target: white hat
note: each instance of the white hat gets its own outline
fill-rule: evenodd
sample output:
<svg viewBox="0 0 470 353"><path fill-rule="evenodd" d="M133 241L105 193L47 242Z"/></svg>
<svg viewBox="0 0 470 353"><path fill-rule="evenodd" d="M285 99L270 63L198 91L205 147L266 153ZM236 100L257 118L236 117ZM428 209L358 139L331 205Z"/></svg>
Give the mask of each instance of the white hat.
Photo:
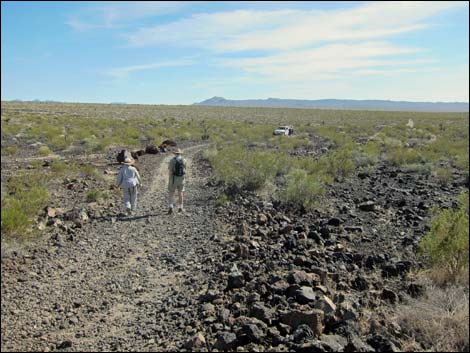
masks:
<svg viewBox="0 0 470 353"><path fill-rule="evenodd" d="M127 157L126 157L122 163L128 165L130 165L134 164L135 160L131 158Z"/></svg>

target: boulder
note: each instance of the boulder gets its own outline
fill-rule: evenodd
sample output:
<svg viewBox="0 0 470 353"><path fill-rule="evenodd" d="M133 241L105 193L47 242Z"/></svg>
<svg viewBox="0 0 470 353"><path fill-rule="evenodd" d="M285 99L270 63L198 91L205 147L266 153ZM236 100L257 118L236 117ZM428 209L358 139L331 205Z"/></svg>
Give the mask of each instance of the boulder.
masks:
<svg viewBox="0 0 470 353"><path fill-rule="evenodd" d="M321 283L321 280L319 275L315 273L308 273L304 271L292 271L287 277L287 281L291 284L303 285L310 286L312 287Z"/></svg>
<svg viewBox="0 0 470 353"><path fill-rule="evenodd" d="M242 274L235 265L228 277L227 289L230 290L230 289L241 288L245 285L245 279L243 274Z"/></svg>
<svg viewBox="0 0 470 353"><path fill-rule="evenodd" d="M272 310L268 308L261 302L255 302L251 307L250 312L250 316L251 316L266 323L268 323L272 320L273 314Z"/></svg>
<svg viewBox="0 0 470 353"><path fill-rule="evenodd" d="M336 306L333 302L328 296L324 295L322 295L319 299L319 300L315 302L314 307L323 311L326 315L331 315L332 313L333 315L336 310Z"/></svg>
<svg viewBox="0 0 470 353"><path fill-rule="evenodd" d="M373 201L367 201L358 205L359 209L363 210L364 211L370 211L372 212L376 210L376 203Z"/></svg>
<svg viewBox="0 0 470 353"><path fill-rule="evenodd" d="M201 333L197 333L197 334L190 338L185 344L185 348L189 350L198 349L206 347L206 341L204 335Z"/></svg>
<svg viewBox="0 0 470 353"><path fill-rule="evenodd" d="M295 291L295 298L298 303L303 304L307 304L307 303L315 301L316 297L315 293L314 292L311 287L304 286L302 287L301 287Z"/></svg>
<svg viewBox="0 0 470 353"><path fill-rule="evenodd" d="M314 336L319 337L323 332L323 324L324 312L320 310L316 309L311 309L306 311L300 310L292 310L286 313L281 314L280 319L281 322L295 329L300 325L304 324L309 326L312 329Z"/></svg>
<svg viewBox="0 0 470 353"><path fill-rule="evenodd" d="M257 219L257 223L260 225L265 225L267 223L268 219L268 218L265 214L261 213L259 213Z"/></svg>
<svg viewBox="0 0 470 353"><path fill-rule="evenodd" d="M215 348L221 351L227 351L236 348L237 344L237 337L234 333L225 331L223 332L219 332L217 335L217 339L214 345Z"/></svg>
<svg viewBox="0 0 470 353"><path fill-rule="evenodd" d="M145 152L147 154L156 154L160 153L160 151L158 147L154 145L148 145L147 147L146 145Z"/></svg>

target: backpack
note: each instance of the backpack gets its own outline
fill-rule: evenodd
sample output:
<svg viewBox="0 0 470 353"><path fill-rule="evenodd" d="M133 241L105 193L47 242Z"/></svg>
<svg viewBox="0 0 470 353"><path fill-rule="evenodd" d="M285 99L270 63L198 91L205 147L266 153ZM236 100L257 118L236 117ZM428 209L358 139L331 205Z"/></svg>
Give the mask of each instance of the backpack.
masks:
<svg viewBox="0 0 470 353"><path fill-rule="evenodd" d="M174 171L173 175L176 176L180 176L178 177L184 176L185 172L185 168L183 159L176 158L175 160Z"/></svg>

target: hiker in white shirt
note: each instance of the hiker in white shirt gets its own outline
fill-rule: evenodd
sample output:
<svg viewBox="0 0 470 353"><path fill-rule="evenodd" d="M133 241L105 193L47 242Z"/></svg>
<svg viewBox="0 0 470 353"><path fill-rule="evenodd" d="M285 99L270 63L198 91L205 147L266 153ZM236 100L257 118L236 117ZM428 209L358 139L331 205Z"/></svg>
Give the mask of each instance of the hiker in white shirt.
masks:
<svg viewBox="0 0 470 353"><path fill-rule="evenodd" d="M128 215L132 215L136 211L137 203L137 186L142 187L141 179L138 171L133 165L135 162L133 158L126 157L120 170L117 177L117 185L122 188L123 192L123 201L126 212Z"/></svg>

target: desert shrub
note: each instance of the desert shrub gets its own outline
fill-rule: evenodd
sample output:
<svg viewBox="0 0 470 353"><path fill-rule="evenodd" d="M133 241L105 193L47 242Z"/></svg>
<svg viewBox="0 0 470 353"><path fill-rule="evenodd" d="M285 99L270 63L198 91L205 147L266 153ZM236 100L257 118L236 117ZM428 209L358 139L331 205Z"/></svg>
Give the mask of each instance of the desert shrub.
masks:
<svg viewBox="0 0 470 353"><path fill-rule="evenodd" d="M396 309L396 320L406 335L411 338L412 351L457 352L467 352L469 349L469 308L468 293L464 288L454 286L442 288L438 286L428 284L424 295L416 299L411 298L404 304L399 305ZM416 347L417 342L421 347Z"/></svg>
<svg viewBox="0 0 470 353"><path fill-rule="evenodd" d="M444 282L454 282L459 276L459 274L468 269L469 261L469 238L468 199L468 193L462 194L459 201L460 205L459 209L454 210L448 209L442 210L435 215L431 221L430 230L423 238L420 243L420 247L421 253L425 255L427 261L434 271L445 273Z"/></svg>
<svg viewBox="0 0 470 353"><path fill-rule="evenodd" d="M279 136L271 137L271 144L278 147L282 151L291 151L310 147L310 142L306 134L299 134L301 135L287 136Z"/></svg>
<svg viewBox="0 0 470 353"><path fill-rule="evenodd" d="M13 198L8 197L1 200L1 207L2 205L1 214L1 228L2 236L5 235L9 236L14 235L20 235L27 232L30 225L30 220L28 216L24 210L22 206L22 202L18 200Z"/></svg>
<svg viewBox="0 0 470 353"><path fill-rule="evenodd" d="M308 175L313 175L324 184L333 184L334 180L334 176L329 173L328 165L326 162L328 158L323 158L320 160L316 160L306 157L300 158L291 158L283 163L283 165L287 165L289 169L283 173L286 174L289 170L296 169L300 169L306 171Z"/></svg>
<svg viewBox="0 0 470 353"><path fill-rule="evenodd" d="M277 153L254 151L248 150L241 146L233 146L225 148L217 153L211 152L206 154L214 169L217 176L229 185L231 184L247 190L256 190L263 186L266 181L272 180L282 167Z"/></svg>
<svg viewBox="0 0 470 353"><path fill-rule="evenodd" d="M9 181L8 188L10 194L1 200L1 227L2 235L11 236L20 236L25 235L29 232L34 219L47 204L48 198L47 190L42 186L40 178L30 177L17 177Z"/></svg>
<svg viewBox="0 0 470 353"><path fill-rule="evenodd" d="M1 148L1 154L2 156L6 156L15 155L18 151L18 147L16 146L7 146L9 147Z"/></svg>
<svg viewBox="0 0 470 353"><path fill-rule="evenodd" d="M352 143L352 135L348 133L348 134L341 128L334 126L329 126L325 125L315 129L315 133L327 139L332 142L334 146L339 147L348 144Z"/></svg>
<svg viewBox="0 0 470 353"><path fill-rule="evenodd" d="M40 160L34 160L32 161L31 162L31 167L35 169L39 169L43 167L42 166L43 162Z"/></svg>
<svg viewBox="0 0 470 353"><path fill-rule="evenodd" d="M465 175L468 176L469 174L469 155L468 150L464 151L455 157L453 163L458 169L462 170Z"/></svg>
<svg viewBox="0 0 470 353"><path fill-rule="evenodd" d="M95 202L102 198L103 198L102 192L98 190L94 189L87 192L86 197L87 202Z"/></svg>
<svg viewBox="0 0 470 353"><path fill-rule="evenodd" d="M38 150L39 155L44 156L48 156L51 152L51 151L48 146L41 146Z"/></svg>
<svg viewBox="0 0 470 353"><path fill-rule="evenodd" d="M321 158L320 162L324 164L325 167L328 174L334 178L339 179L339 180L344 178L351 174L351 173L356 167L355 163L352 157L352 153L353 154L351 145L347 145L342 148L331 152Z"/></svg>
<svg viewBox="0 0 470 353"><path fill-rule="evenodd" d="M223 193L219 195L215 201L215 205L219 207L224 206L227 204L228 200L228 196L224 193Z"/></svg>
<svg viewBox="0 0 470 353"><path fill-rule="evenodd" d="M427 161L425 159L422 155L418 149L397 147L387 149L386 157L390 164L396 166L401 166L409 164L423 163Z"/></svg>
<svg viewBox="0 0 470 353"><path fill-rule="evenodd" d="M214 159L217 155L218 152L216 148L209 148L205 150L204 150L202 154L202 157L207 160L210 161Z"/></svg>
<svg viewBox="0 0 470 353"><path fill-rule="evenodd" d="M88 165L88 164L80 167L80 170L84 175L89 176L96 176L97 174L97 170L92 165Z"/></svg>
<svg viewBox="0 0 470 353"><path fill-rule="evenodd" d="M408 172L420 174L425 175L430 175L432 171L432 165L429 163L411 163L413 164L408 164L404 165L401 167L404 172Z"/></svg>
<svg viewBox="0 0 470 353"><path fill-rule="evenodd" d="M297 169L293 169L287 175L285 188L280 193L280 197L283 201L294 204L298 206L303 206L306 210L311 209L316 206L320 198L325 193L325 188L318 175L309 175L305 170Z"/></svg>
<svg viewBox="0 0 470 353"><path fill-rule="evenodd" d="M71 169L70 168L69 164L66 163L57 159L53 161L51 165L51 171L56 174L58 175L62 175L63 174L67 171Z"/></svg>
<svg viewBox="0 0 470 353"><path fill-rule="evenodd" d="M376 142L372 141L368 141L362 148L361 150L358 150L353 153L354 157L355 164L360 167L364 167L377 164L380 158L381 148L380 144Z"/></svg>
<svg viewBox="0 0 470 353"><path fill-rule="evenodd" d="M12 124L8 122L6 122L7 123L2 122L2 134L4 134L6 136L13 136L18 134L24 127L22 124ZM5 121L5 119L1 119L3 120Z"/></svg>
<svg viewBox="0 0 470 353"><path fill-rule="evenodd" d="M453 174L452 172L452 168L450 167L439 167L438 169L437 167L433 173L439 184L443 185L447 185L452 179Z"/></svg>
<svg viewBox="0 0 470 353"><path fill-rule="evenodd" d="M64 135L56 135L58 136L54 136L49 139L48 144L54 151L63 150L67 148L70 144L67 140L66 140Z"/></svg>

